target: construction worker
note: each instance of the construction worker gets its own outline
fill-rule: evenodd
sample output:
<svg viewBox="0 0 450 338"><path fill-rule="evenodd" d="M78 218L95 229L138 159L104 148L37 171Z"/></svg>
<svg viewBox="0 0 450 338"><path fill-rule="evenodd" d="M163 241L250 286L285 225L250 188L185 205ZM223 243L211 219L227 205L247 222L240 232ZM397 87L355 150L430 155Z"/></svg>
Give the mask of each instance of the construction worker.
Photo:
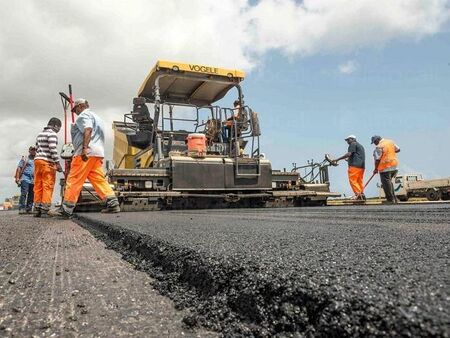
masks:
<svg viewBox="0 0 450 338"><path fill-rule="evenodd" d="M365 163L365 152L364 148L361 144L357 142L355 135L348 135L345 139L348 145L347 153L340 157L331 161L336 163L344 159L348 161L348 176L350 185L355 195L353 198L359 200L365 200L366 198L364 194L364 186L363 179L364 181Z"/></svg>
<svg viewBox="0 0 450 338"><path fill-rule="evenodd" d="M19 214L32 213L34 195L33 191L34 187L34 160L36 153L36 147L30 145L28 156L22 158L19 162L15 174L15 180L16 184L20 187L21 192L19 200Z"/></svg>
<svg viewBox="0 0 450 338"><path fill-rule="evenodd" d="M234 119L236 119L238 123L240 122L242 115L241 101L239 99L235 100L233 104L234 108L233 111L234 111L233 115L228 118L224 123L223 131L224 141L229 141L232 136L232 132L234 124L233 118ZM239 126L237 132L238 130L237 136L239 136Z"/></svg>
<svg viewBox="0 0 450 338"><path fill-rule="evenodd" d="M106 208L101 211L111 213L120 212L119 202L112 189L106 179L102 167L104 156L104 149L105 135L104 124L98 115L89 109L88 101L80 98L75 101L72 111L77 115L76 121L71 127L72 142L74 147L74 155L72 160L69 174L67 178L66 183L63 203L60 208L51 210L48 214L54 217L68 218L72 215L84 183L86 179L90 181L98 196L106 202Z"/></svg>
<svg viewBox="0 0 450 338"><path fill-rule="evenodd" d="M56 177L56 171L62 172L57 149L58 141L57 133L61 130L61 121L57 118L53 117L49 121L46 127L38 135L36 141L37 149L34 164L35 168L34 187L34 195L35 217L41 217L46 216L51 206L53 193Z"/></svg>
<svg viewBox="0 0 450 338"><path fill-rule="evenodd" d="M381 182L386 198L386 204L393 204L398 203L395 193L393 184L393 180L396 176L398 172L397 168L398 162L397 153L400 152L400 148L392 140L384 139L378 135L373 135L370 142L376 146L373 154L375 162L373 174L379 173Z"/></svg>

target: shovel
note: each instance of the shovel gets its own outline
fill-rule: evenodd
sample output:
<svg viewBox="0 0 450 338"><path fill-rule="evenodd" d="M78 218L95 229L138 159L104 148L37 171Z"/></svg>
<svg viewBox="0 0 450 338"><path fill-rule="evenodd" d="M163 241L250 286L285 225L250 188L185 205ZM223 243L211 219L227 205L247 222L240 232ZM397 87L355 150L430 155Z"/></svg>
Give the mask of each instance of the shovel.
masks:
<svg viewBox="0 0 450 338"><path fill-rule="evenodd" d="M365 189L376 174L377 173L373 173L371 177L370 177L366 183L363 188L363 192Z"/></svg>

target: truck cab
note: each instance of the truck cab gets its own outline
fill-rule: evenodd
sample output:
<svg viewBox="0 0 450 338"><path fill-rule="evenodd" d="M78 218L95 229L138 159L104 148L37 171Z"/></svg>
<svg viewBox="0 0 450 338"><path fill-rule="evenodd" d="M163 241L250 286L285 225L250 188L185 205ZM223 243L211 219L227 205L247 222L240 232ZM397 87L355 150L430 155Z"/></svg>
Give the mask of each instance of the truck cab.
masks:
<svg viewBox="0 0 450 338"><path fill-rule="evenodd" d="M425 198L429 201L450 200L450 177L430 179L424 179L422 174L406 174L402 175L399 175L395 178L394 185L395 194L400 201L407 201L410 197ZM382 199L384 196L384 192L380 185L379 194Z"/></svg>
<svg viewBox="0 0 450 338"><path fill-rule="evenodd" d="M394 185L394 190L395 194L400 201L407 201L410 196L410 188L409 190L410 183L415 182L422 181L424 180L422 174L411 173L413 174L401 174L396 176L393 183ZM385 198L385 194L383 189L380 183L378 183L377 186L379 189L379 198Z"/></svg>

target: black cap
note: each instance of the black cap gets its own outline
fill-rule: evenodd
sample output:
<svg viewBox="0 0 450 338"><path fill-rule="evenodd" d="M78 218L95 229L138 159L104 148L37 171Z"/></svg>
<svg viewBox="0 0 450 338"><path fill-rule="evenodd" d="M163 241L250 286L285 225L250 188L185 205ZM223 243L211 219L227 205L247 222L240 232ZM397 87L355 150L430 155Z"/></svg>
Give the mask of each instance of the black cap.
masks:
<svg viewBox="0 0 450 338"><path fill-rule="evenodd" d="M383 139L382 138L382 137L378 135L375 135L371 137L371 144L374 144L375 141Z"/></svg>
<svg viewBox="0 0 450 338"><path fill-rule="evenodd" d="M29 149L29 151L34 150L36 150L36 146L30 146Z"/></svg>
<svg viewBox="0 0 450 338"><path fill-rule="evenodd" d="M49 121L47 125L50 126L56 126L61 127L62 125L62 123L60 119L55 117L52 117Z"/></svg>

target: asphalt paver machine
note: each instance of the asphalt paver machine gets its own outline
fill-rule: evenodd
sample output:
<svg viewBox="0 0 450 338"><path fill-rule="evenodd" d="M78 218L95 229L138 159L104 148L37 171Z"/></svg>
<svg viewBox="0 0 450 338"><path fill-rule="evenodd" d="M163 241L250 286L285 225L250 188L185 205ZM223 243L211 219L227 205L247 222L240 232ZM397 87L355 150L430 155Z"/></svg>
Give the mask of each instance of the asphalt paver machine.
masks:
<svg viewBox="0 0 450 338"><path fill-rule="evenodd" d="M270 162L260 151L261 132L257 113L246 104L240 83L245 76L243 71L165 61L158 61L139 88L137 97L133 99L133 110L124 115L124 119L113 123L114 137L113 169L108 171L109 180L114 185L124 211L138 210L237 207L259 207L285 205L303 205L307 202L316 201L326 202L327 197L337 195L329 192L329 184L325 190L322 184L316 192L311 184L303 186L298 173L273 171ZM217 103L228 94L235 100L233 107L221 107Z"/></svg>

